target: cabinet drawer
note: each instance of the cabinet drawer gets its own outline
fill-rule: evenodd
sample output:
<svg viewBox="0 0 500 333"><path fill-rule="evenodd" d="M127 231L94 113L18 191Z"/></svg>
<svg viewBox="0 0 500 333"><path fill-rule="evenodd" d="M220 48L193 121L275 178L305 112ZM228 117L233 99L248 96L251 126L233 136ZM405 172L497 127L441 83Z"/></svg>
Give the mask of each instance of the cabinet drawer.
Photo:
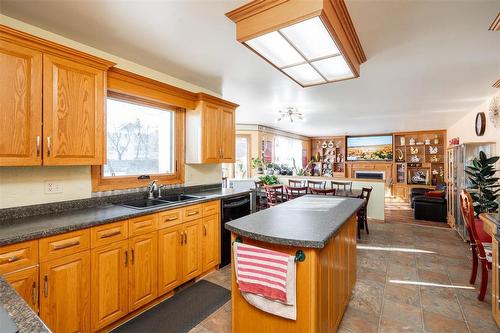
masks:
<svg viewBox="0 0 500 333"><path fill-rule="evenodd" d="M113 243L114 242L123 240L128 238L128 225L127 221L120 221L114 223L93 227L91 229L91 247L93 248Z"/></svg>
<svg viewBox="0 0 500 333"><path fill-rule="evenodd" d="M183 222L194 220L202 217L202 206L203 205L199 204L198 205L194 205L184 208L183 213Z"/></svg>
<svg viewBox="0 0 500 333"><path fill-rule="evenodd" d="M36 241L31 241L20 243L4 246L0 248L0 273L7 273L11 272L28 267L32 266L37 265L38 261L38 241L34 240Z"/></svg>
<svg viewBox="0 0 500 333"><path fill-rule="evenodd" d="M162 228L173 226L182 223L182 208L178 209L175 209L162 212L158 214L158 219L159 229L164 229Z"/></svg>
<svg viewBox="0 0 500 333"><path fill-rule="evenodd" d="M44 262L64 256L90 249L90 229L85 229L45 238L44 238L39 241L40 253L40 262Z"/></svg>
<svg viewBox="0 0 500 333"><path fill-rule="evenodd" d="M216 200L217 201L213 201L207 202L202 204L203 212L203 217L219 214L220 208L220 201Z"/></svg>
<svg viewBox="0 0 500 333"><path fill-rule="evenodd" d="M158 218L157 214L153 214L134 218L129 220L129 237L131 237L147 233L154 231L158 229Z"/></svg>

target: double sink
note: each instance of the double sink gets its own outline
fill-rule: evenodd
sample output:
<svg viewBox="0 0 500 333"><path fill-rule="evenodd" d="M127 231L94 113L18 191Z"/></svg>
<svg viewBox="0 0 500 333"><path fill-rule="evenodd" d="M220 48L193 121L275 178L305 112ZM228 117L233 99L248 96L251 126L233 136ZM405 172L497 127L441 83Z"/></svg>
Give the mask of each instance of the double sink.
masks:
<svg viewBox="0 0 500 333"><path fill-rule="evenodd" d="M176 203L190 201L204 198L205 197L180 194L175 194L173 195L169 195L158 198L152 199L143 199L131 201L120 204L122 206L123 206L135 209L145 209L158 206L166 206L171 205Z"/></svg>

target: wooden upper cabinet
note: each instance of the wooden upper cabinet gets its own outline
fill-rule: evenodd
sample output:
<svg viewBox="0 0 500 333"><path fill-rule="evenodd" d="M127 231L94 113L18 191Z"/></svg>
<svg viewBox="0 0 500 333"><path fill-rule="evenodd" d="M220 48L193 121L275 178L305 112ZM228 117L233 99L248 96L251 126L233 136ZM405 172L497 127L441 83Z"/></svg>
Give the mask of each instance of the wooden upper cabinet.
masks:
<svg viewBox="0 0 500 333"><path fill-rule="evenodd" d="M221 124L221 161L224 163L235 163L235 143L236 139L235 132L235 121L234 110L223 107L220 112Z"/></svg>
<svg viewBox="0 0 500 333"><path fill-rule="evenodd" d="M0 166L41 165L42 161L41 154L42 116L42 55L40 51L0 40L0 162Z"/></svg>
<svg viewBox="0 0 500 333"><path fill-rule="evenodd" d="M232 163L235 159L235 118L234 114L235 110L238 105L232 103L215 97L200 93L198 103L195 109L186 111L186 163Z"/></svg>
<svg viewBox="0 0 500 333"><path fill-rule="evenodd" d="M104 121L105 85L105 71L58 56L44 54L43 59L43 87L44 101L43 110L44 132L44 165L98 165L103 163L104 141L104 130L103 125Z"/></svg>

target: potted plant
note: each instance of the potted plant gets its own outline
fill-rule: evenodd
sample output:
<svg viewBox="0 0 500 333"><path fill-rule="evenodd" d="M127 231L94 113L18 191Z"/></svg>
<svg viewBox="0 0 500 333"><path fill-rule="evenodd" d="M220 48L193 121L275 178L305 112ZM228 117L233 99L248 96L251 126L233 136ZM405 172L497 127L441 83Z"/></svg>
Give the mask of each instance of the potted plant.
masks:
<svg viewBox="0 0 500 333"><path fill-rule="evenodd" d="M272 163L268 163L270 164L267 164L266 169L266 175L273 175L274 173L274 168Z"/></svg>
<svg viewBox="0 0 500 333"><path fill-rule="evenodd" d="M265 176L260 176L259 179L261 182L262 180L265 185L274 185L279 184L279 180L278 180L277 176L273 175L263 175Z"/></svg>
<svg viewBox="0 0 500 333"><path fill-rule="evenodd" d="M309 161L305 168L297 168L296 166L295 159L292 159L293 163L293 169L295 173L296 176L310 176L311 174L311 173L310 169L313 161Z"/></svg>
<svg viewBox="0 0 500 333"><path fill-rule="evenodd" d="M256 173L258 174L262 174L264 173L263 168L264 164L262 160L263 159L257 158L253 158L252 157L251 162L252 169L256 169Z"/></svg>
<svg viewBox="0 0 500 333"><path fill-rule="evenodd" d="M471 191L471 196L474 202L473 203L476 215L485 212L495 212L498 208L498 202L496 201L500 193L500 184L498 184L499 178L494 176L498 170L495 169L495 163L499 160L498 156L488 158L484 152L480 150L479 158L474 158L472 165L467 167L465 171L469 176L468 178L473 185L469 188L476 191Z"/></svg>

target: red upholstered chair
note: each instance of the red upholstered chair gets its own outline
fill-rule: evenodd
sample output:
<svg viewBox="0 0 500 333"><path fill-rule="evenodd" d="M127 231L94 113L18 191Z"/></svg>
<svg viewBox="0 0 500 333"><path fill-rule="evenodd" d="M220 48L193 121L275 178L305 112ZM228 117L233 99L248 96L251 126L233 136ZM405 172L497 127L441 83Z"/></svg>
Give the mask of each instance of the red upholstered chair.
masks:
<svg viewBox="0 0 500 333"><path fill-rule="evenodd" d="M318 195L330 195L334 196L336 192L336 189L325 189L309 187L311 194Z"/></svg>
<svg viewBox="0 0 500 333"><path fill-rule="evenodd" d="M478 262L479 261L482 269L481 274L481 280L480 291L478 297L479 301L483 301L486 293L488 282L488 270L492 270L492 250L491 246L492 238L483 229L483 224L481 220L475 218L472 198L466 190L462 190L460 197L461 209L464 221L469 235L473 261L470 279L470 284L475 284L477 274Z"/></svg>
<svg viewBox="0 0 500 333"><path fill-rule="evenodd" d="M289 182L289 186L294 187L304 187L304 186L306 182L305 180L295 180L289 179L288 184Z"/></svg>
<svg viewBox="0 0 500 333"><path fill-rule="evenodd" d="M324 181L315 181L309 180L307 181L307 185L311 190L311 188L320 189L325 189L326 187L326 182Z"/></svg>
<svg viewBox="0 0 500 333"><path fill-rule="evenodd" d="M285 186L287 200L290 200L307 194L308 188L309 187L301 187Z"/></svg>
<svg viewBox="0 0 500 333"><path fill-rule="evenodd" d="M283 202L283 185L264 185L264 188L266 192L267 202L267 207L269 208L275 206L280 203Z"/></svg>

